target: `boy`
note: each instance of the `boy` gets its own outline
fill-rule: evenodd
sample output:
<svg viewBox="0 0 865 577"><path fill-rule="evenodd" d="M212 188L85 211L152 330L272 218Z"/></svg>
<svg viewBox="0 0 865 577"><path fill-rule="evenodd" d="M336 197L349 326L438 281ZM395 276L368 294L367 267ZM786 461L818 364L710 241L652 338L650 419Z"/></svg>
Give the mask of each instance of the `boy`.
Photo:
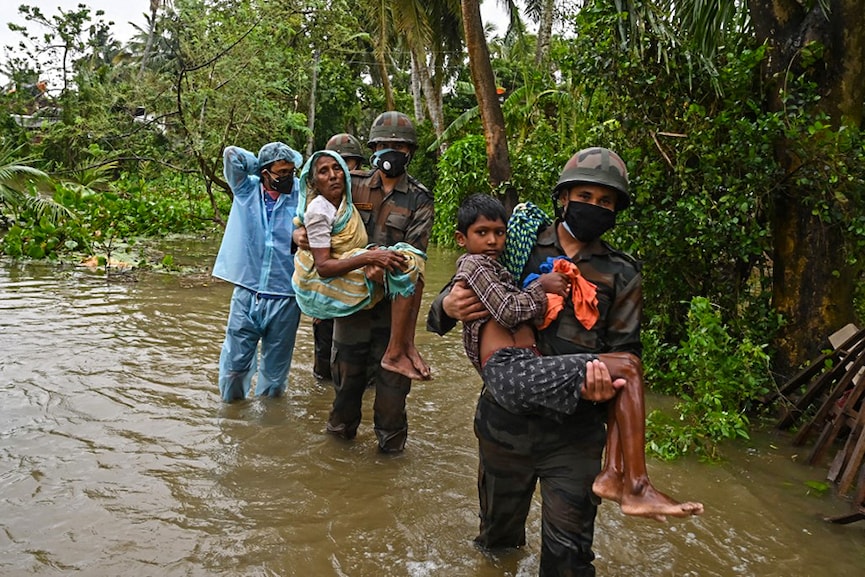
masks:
<svg viewBox="0 0 865 577"><path fill-rule="evenodd" d="M328 318L345 317L359 310L373 306L386 295L392 299L392 328L388 345L381 360L381 367L412 379L431 380L430 369L421 357L414 344L414 333L419 305L415 285L424 268L426 255L407 243L397 243L392 250L382 249L366 250L367 235L358 212L352 204L348 172L344 159L337 151L323 150L314 153L303 167L296 225L306 226L309 250L298 250L295 256L295 271L292 281L301 310L313 318ZM373 269L384 272L383 284L372 281Z"/></svg>
<svg viewBox="0 0 865 577"><path fill-rule="evenodd" d="M683 517L702 514L703 505L693 502L680 503L654 489L648 478L643 444L645 419L639 410L635 411L635 395L641 395L642 377L639 358L628 353L576 354L541 357L536 346L534 329L527 321L541 322L546 312L547 293L565 296L571 294L568 277L559 273L544 274L527 285L525 292L518 289L512 276L498 260L504 249L506 230L506 214L500 202L486 195L477 194L466 199L458 211L456 241L468 251L458 261L454 282L462 281L473 290L489 312L489 317L463 323L464 344L467 355L484 380L484 393L505 409L518 414L537 413L549 418L560 419L562 414L574 414L588 370L597 371L601 362L615 378L614 387L618 390L608 424L608 435L618 435L620 442L607 444L616 451L607 455L604 468L593 483L593 490L598 496L619 502L624 514L648 517L662 521L668 516Z"/></svg>

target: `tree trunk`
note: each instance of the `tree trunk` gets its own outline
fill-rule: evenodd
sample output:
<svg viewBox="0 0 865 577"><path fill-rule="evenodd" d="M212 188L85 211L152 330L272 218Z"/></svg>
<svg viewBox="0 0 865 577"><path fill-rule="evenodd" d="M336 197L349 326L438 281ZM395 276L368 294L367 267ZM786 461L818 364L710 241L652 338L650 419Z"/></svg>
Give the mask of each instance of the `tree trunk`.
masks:
<svg viewBox="0 0 865 577"><path fill-rule="evenodd" d="M411 91L414 108L414 117L417 123L422 123L425 117L423 102L423 96L418 59L413 49L411 55Z"/></svg>
<svg viewBox="0 0 865 577"><path fill-rule="evenodd" d="M427 109L437 138L441 136L444 130L443 106L440 91L438 95L432 81L432 76L430 72L430 67L427 63L422 52L412 49L412 61L417 70L419 85L426 104ZM423 118L423 114L417 117L419 121Z"/></svg>
<svg viewBox="0 0 865 577"><path fill-rule="evenodd" d="M540 67L547 59L549 53L554 15L555 0L543 0L539 22L539 27L537 35L536 51L535 56L535 64Z"/></svg>
<svg viewBox="0 0 865 577"><path fill-rule="evenodd" d="M503 183L507 183L511 176L507 139L503 115L497 95L495 79L491 65L489 51L484 32L478 0L463 0L461 4L466 45L468 51L471 75L480 112L486 145L487 161L492 189L496 189ZM508 212L511 212L516 203L517 197L515 190L510 186L504 193L502 199Z"/></svg>
<svg viewBox="0 0 865 577"><path fill-rule="evenodd" d="M151 10L151 15L150 26L146 43L142 57L137 77L138 81L142 78L146 68L146 64L149 58L155 36L157 23L156 22L156 18L159 5L159 2L155 0L151 0L150 6Z"/></svg>
<svg viewBox="0 0 865 577"><path fill-rule="evenodd" d="M309 134L306 147L306 154L307 158L312 155L314 147L315 114L316 108L317 81L320 59L320 54L319 50L315 50L313 56L313 68L311 78L311 84L308 111L308 124Z"/></svg>
<svg viewBox="0 0 865 577"><path fill-rule="evenodd" d="M855 285L854 272L845 260L841 226L824 223L806 201L811 187L796 184L794 173L804 169L812 159L797 157L791 142L780 140L776 143L775 158L790 178L785 179L773 201L774 276L773 307L787 320L778 339L775 363L780 379L789 376L796 367L816 357L826 345L826 336L855 319L853 301ZM865 92L865 16L859 0L831 0L828 17L822 13L816 1L809 10L796 0L749 0L749 8L758 43L766 42L771 49L763 75L770 112L783 110L781 95L787 72L797 75L804 72L800 50L811 41L819 41L825 48L822 59L808 68L807 72L819 88L821 99L816 110L827 113L836 128L846 124L861 128Z"/></svg>
<svg viewBox="0 0 865 577"><path fill-rule="evenodd" d="M378 66L380 74L380 78L385 99L385 110L395 110L395 101L391 84L390 83L387 66L383 55L377 55L378 59Z"/></svg>

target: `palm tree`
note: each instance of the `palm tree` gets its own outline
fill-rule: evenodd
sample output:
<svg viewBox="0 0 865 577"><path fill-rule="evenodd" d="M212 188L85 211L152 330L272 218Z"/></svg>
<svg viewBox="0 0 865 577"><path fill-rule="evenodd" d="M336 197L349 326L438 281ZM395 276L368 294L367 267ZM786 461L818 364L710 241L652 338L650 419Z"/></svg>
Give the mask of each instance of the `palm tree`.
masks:
<svg viewBox="0 0 865 577"><path fill-rule="evenodd" d="M489 52L481 17L479 0L463 0L461 4L465 39L468 51L471 75L480 112L486 146L488 171L492 188L497 190L502 184L507 185L511 177L511 168L506 130L501 106L499 102L496 83L491 64ZM516 204L516 191L511 187L507 187L500 195L506 208L510 212Z"/></svg>
<svg viewBox="0 0 865 577"><path fill-rule="evenodd" d="M33 158L15 158L22 148L13 149L4 145L0 145L0 207L14 214L27 209L33 209L39 218L46 216L54 222L65 216L71 216L70 211L65 207L55 202L51 199L40 195L30 195L24 189L30 180L48 180L47 174L29 165Z"/></svg>
<svg viewBox="0 0 865 577"><path fill-rule="evenodd" d="M140 64L138 75L140 81L147 64L154 42L157 31L157 13L160 7L164 7L167 11L171 6L172 0L150 0L150 15L148 19L149 28L146 42Z"/></svg>

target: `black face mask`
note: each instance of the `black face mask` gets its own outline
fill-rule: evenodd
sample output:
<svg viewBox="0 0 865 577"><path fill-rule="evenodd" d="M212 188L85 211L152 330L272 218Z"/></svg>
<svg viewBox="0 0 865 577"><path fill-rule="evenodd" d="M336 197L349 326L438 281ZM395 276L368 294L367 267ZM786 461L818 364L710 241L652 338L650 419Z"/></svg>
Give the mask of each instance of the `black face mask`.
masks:
<svg viewBox="0 0 865 577"><path fill-rule="evenodd" d="M389 177L396 177L401 175L406 172L406 167L410 160L411 155L392 149L384 149L374 153L370 160L371 165L380 170Z"/></svg>
<svg viewBox="0 0 865 577"><path fill-rule="evenodd" d="M292 175L285 176L281 178L277 178L271 172L270 175L272 190L282 194L290 195L293 190L294 180L294 176Z"/></svg>
<svg viewBox="0 0 865 577"><path fill-rule="evenodd" d="M569 201L564 216L565 223L570 233L578 240L587 243L596 239L615 225L616 212L593 204L576 201Z"/></svg>

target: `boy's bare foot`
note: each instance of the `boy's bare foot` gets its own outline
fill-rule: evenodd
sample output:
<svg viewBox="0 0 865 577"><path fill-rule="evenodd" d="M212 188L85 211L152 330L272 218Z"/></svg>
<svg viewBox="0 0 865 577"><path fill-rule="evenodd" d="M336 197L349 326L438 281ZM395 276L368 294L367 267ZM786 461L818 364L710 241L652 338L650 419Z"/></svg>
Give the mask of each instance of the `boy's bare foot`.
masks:
<svg viewBox="0 0 865 577"><path fill-rule="evenodd" d="M424 380L424 378L418 370L417 370L409 357L404 355L390 358L386 354L382 359L380 365L386 370L400 374L414 380Z"/></svg>
<svg viewBox="0 0 865 577"><path fill-rule="evenodd" d="M656 490L647 480L639 486L636 492L623 491L620 504L622 512L627 515L646 517L664 522L667 516L676 517L688 517L702 514L704 510L703 505L697 502L679 502Z"/></svg>
<svg viewBox="0 0 865 577"><path fill-rule="evenodd" d="M407 352L407 356L411 361L414 367L421 376L421 380L432 380L431 369L421 356L417 348L412 346Z"/></svg>
<svg viewBox="0 0 865 577"><path fill-rule="evenodd" d="M623 478L621 474L611 470L604 469L598 475L593 482L592 489L595 495L601 498L613 501L620 504L622 500L623 486Z"/></svg>

